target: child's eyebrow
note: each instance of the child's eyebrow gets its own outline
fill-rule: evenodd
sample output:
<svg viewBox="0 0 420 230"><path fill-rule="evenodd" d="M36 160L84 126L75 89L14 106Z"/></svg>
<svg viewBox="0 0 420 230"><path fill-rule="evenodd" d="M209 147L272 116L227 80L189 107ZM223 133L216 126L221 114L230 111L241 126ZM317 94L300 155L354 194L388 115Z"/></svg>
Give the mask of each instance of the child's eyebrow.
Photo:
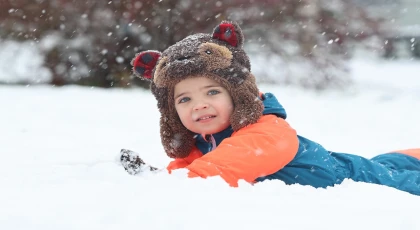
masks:
<svg viewBox="0 0 420 230"><path fill-rule="evenodd" d="M209 85L201 87L201 89L205 89L215 87L222 87L219 85Z"/></svg>
<svg viewBox="0 0 420 230"><path fill-rule="evenodd" d="M199 89L201 90L215 87L221 87L221 86L216 84L212 84L210 85L204 86ZM174 99L176 99L188 93L188 91L184 91L186 92L179 93L178 95L175 95Z"/></svg>
<svg viewBox="0 0 420 230"><path fill-rule="evenodd" d="M183 92L181 93L177 94L179 95L175 95L174 99L176 99L186 94L188 92Z"/></svg>

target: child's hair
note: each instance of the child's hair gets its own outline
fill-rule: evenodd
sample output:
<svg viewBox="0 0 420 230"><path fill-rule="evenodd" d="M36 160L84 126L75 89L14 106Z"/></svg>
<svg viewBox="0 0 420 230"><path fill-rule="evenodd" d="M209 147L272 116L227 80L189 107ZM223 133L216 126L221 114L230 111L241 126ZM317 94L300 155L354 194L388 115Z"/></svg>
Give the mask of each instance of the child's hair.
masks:
<svg viewBox="0 0 420 230"><path fill-rule="evenodd" d="M134 75L151 82L151 89L158 102L158 107L161 113L160 124L161 141L168 156L172 158L186 158L194 146L196 134L186 129L181 122L175 109L174 94L174 86L183 79L200 76L207 77L216 81L230 93L235 107L230 120L231 127L235 131L254 123L262 116L263 106L259 98L259 91L255 82L255 77L251 74L249 58L243 50L244 38L240 27L234 22L223 21L214 29L212 34L206 34L202 33L189 36L169 47L163 52L149 50L139 53L132 61Z"/></svg>

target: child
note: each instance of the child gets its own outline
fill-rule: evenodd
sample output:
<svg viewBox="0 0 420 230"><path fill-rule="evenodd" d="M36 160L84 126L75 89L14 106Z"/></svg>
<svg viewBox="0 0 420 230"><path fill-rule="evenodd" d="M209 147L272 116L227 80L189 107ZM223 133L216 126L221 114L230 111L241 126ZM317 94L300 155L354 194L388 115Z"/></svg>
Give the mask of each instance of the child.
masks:
<svg viewBox="0 0 420 230"><path fill-rule="evenodd" d="M198 34L190 36L168 48L162 53L155 51L145 51L138 54L132 61L134 73L144 79L150 80L152 93L155 95L160 113L161 141L168 156L175 159L166 167L169 172L176 169L185 168L189 170L188 177L204 177L219 176L232 186L238 186L238 180L242 179L251 183L272 179L282 180L287 184L299 184L325 188L340 183L347 178L358 181L390 186L420 196L420 149L413 149L384 154L368 159L355 155L328 151L317 143L298 135L294 129L286 122L286 111L273 95L269 93L263 94L259 92L251 72L249 59L242 47L244 43L242 31L236 23L224 21L214 29L213 34ZM139 157L131 159L130 166L144 164ZM125 164L126 170L130 168Z"/></svg>

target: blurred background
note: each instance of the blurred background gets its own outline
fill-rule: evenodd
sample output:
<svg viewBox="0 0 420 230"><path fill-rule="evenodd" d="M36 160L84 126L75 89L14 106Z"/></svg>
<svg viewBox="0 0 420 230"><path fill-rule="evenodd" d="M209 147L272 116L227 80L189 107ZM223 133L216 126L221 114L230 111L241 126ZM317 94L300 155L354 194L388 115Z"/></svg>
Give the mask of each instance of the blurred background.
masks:
<svg viewBox="0 0 420 230"><path fill-rule="evenodd" d="M230 0L224 1L206 0L202 1L184 0L88 0L81 1L70 0L0 0L0 84L14 84L23 85L46 84L57 86L78 85L108 88L117 87L129 88L149 86L132 75L130 63L135 54L144 50L163 50L188 35L200 32L211 33L213 28L222 20L233 20L239 23L245 34L245 48L250 56L253 71L259 82L290 85L317 90L348 87L352 83L349 61L358 57L389 60L405 59L415 61L420 58L420 0Z"/></svg>

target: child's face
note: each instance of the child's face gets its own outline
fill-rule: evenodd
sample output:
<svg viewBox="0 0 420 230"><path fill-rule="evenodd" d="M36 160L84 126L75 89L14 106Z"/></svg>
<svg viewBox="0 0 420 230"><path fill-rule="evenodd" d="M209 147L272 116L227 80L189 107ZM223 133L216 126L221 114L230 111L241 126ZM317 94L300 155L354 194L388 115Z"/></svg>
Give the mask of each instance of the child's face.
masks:
<svg viewBox="0 0 420 230"><path fill-rule="evenodd" d="M192 78L188 78L176 84L174 89L175 107L182 123L190 131L204 135L217 133L225 129L231 125L229 120L234 108L231 96L228 91L215 81L205 77L194 77Z"/></svg>

